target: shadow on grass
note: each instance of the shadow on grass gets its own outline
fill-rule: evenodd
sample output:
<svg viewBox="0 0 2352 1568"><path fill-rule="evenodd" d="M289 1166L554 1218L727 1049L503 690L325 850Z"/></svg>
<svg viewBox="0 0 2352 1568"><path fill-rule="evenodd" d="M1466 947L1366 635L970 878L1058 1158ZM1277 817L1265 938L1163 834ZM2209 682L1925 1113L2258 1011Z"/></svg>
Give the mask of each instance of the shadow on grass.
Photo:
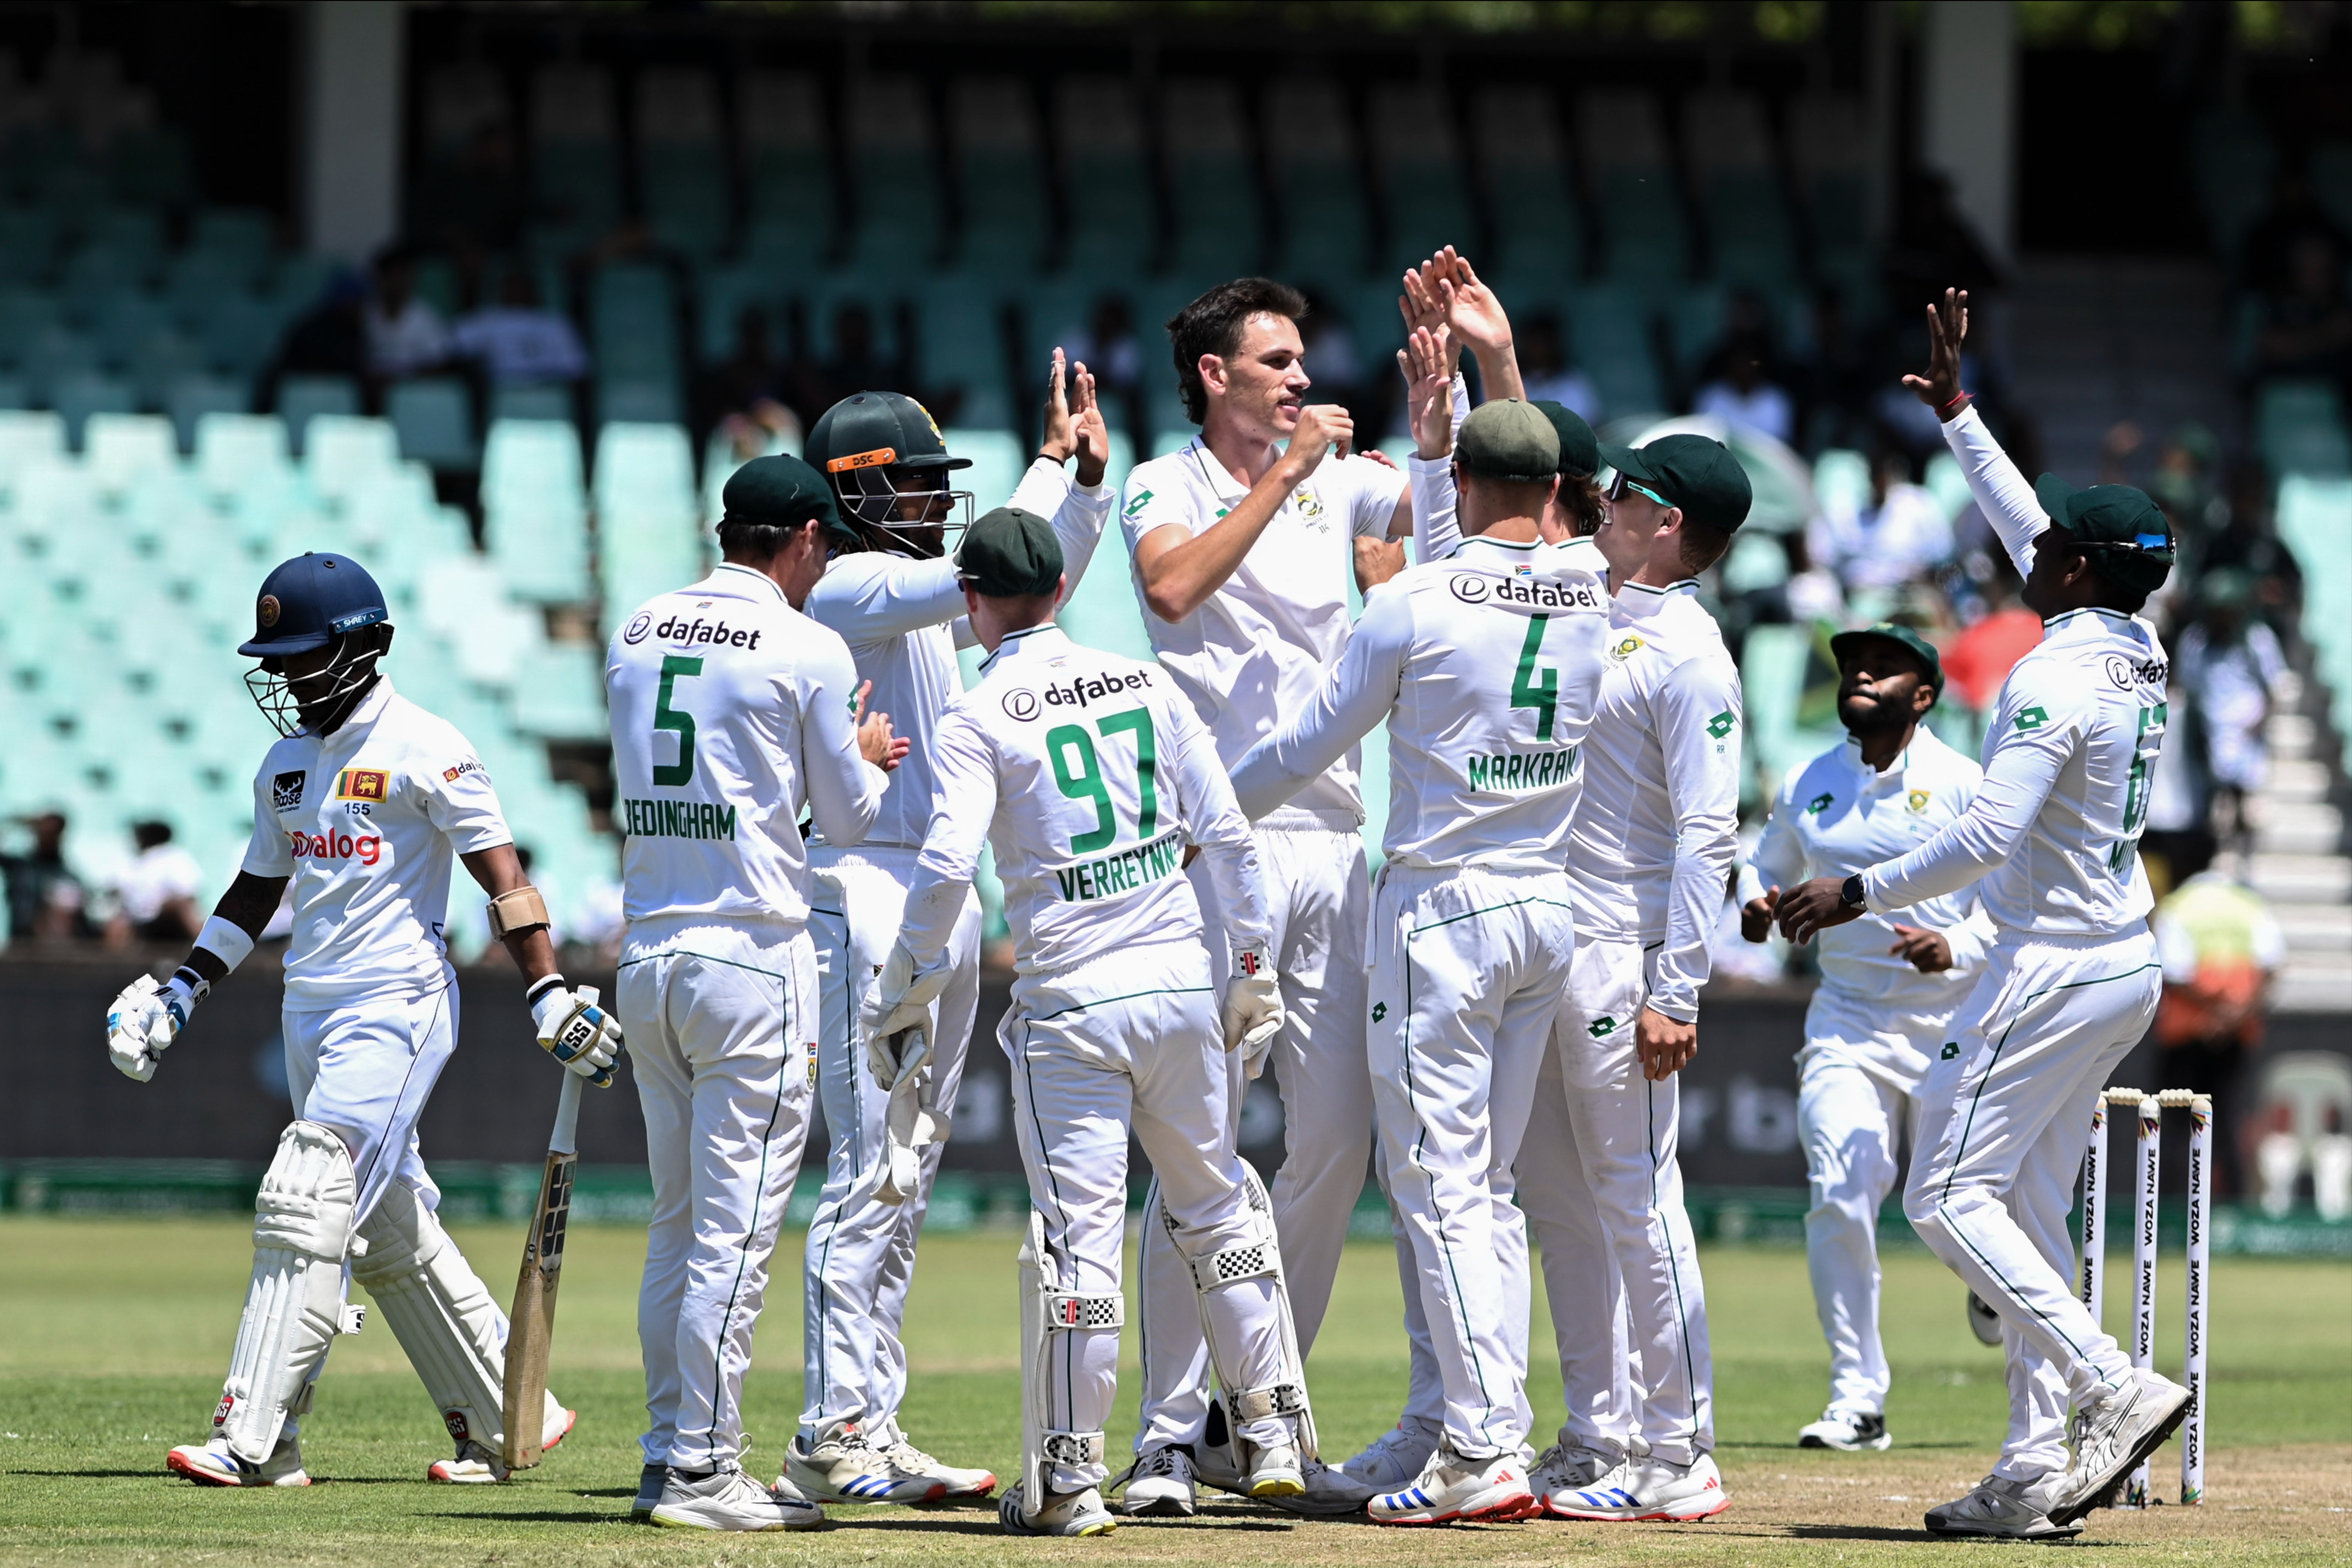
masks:
<svg viewBox="0 0 2352 1568"><path fill-rule="evenodd" d="M1790 1524L1774 1532L1795 1540L1862 1541L1918 1544L1966 1542L1968 1537L1939 1537L1922 1529L1862 1525ZM2069 1536L2025 1542L2027 1545L2055 1546L2076 1546L2087 1544Z"/></svg>
<svg viewBox="0 0 2352 1568"><path fill-rule="evenodd" d="M1791 1452L1801 1451L1829 1453L1838 1451L1826 1448L1806 1449L1799 1442L1742 1441L1719 1440L1715 1451L1770 1452ZM1895 1446L1896 1450L1916 1452L1980 1448L1980 1444L1960 1441L1932 1441L1906 1439Z"/></svg>

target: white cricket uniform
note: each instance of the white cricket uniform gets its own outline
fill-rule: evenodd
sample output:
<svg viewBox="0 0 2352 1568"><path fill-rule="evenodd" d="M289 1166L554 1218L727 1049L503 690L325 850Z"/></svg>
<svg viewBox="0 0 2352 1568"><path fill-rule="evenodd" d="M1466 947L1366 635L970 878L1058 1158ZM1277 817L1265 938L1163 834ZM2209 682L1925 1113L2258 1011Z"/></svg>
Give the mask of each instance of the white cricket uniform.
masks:
<svg viewBox="0 0 2352 1568"><path fill-rule="evenodd" d="M1266 1052L1285 1110L1285 1160L1269 1185L1300 1350L1307 1353L1326 1309L1370 1154L1373 1112L1362 1040L1363 947L1369 903L1357 750L1352 748L1283 808L1254 825L1264 872L1286 1026ZM1367 458L1327 458L1289 497L1226 583L1190 616L1171 624L1141 606L1154 654L1211 734L1227 768L1313 697L1349 639L1354 541L1388 538L1404 478ZM1139 1260L1144 1393L1139 1447L1198 1441L1207 1420L1207 1360L1188 1272L1172 1248L1148 1226ZM1175 523L1198 537L1249 493L1197 437L1180 451L1137 465L1126 482L1120 513L1129 553L1154 530ZM1234 943L1213 934L1208 947L1220 983ZM1244 1064L1234 1058L1233 1105L1237 1125ZM1201 887L1204 914L1214 924L1218 910Z"/></svg>
<svg viewBox="0 0 2352 1568"><path fill-rule="evenodd" d="M1906 1211L1925 1241L2002 1316L2011 1354L2012 1424L2037 1429L2003 1451L2002 1473L2024 1478L2064 1464L2063 1412L2018 1409L2032 1394L2014 1350L2021 1342L2050 1360L2076 1404L2126 1374L2128 1359L2073 1294L2068 1213L2096 1095L2153 1018L2162 972L2147 919L2153 902L2137 849L2165 729L2168 662L2153 626L2135 615L2084 608L2047 621L2042 642L2011 669L1990 714L1982 782L1967 813L1923 846L1861 874L1869 909L1878 912L1948 893L1974 880L1997 932L1981 975L1922 1085L1923 1123L1906 1192ZM2032 540L2048 523L2031 489L1971 408L1944 426L1946 438L2021 575L2031 572Z"/></svg>
<svg viewBox="0 0 2352 1568"><path fill-rule="evenodd" d="M606 663L628 926L619 969L618 1005L643 1105L656 1196L638 1318L651 1426L642 1440L644 1460L699 1471L730 1467L740 1455L740 1390L774 1245L803 1154L816 1068L816 973L808 926L810 868L798 822L804 807L833 843L852 846L877 818L887 775L859 755L852 714L857 680L840 637L793 610L772 578L746 567L724 563L701 583L648 600L613 638Z"/></svg>
<svg viewBox="0 0 2352 1568"><path fill-rule="evenodd" d="M867 711L886 713L912 748L893 774L873 828L855 847L822 841L810 847L818 876L810 923L818 972L818 1093L828 1137L825 1185L811 1224L803 1265L804 1402L801 1434L814 1445L830 1426L856 1423L881 1440L904 1396L908 1359L899 1334L919 1231L944 1143L924 1150L919 1190L898 1205L881 1202L874 1173L886 1157L887 1098L871 1082L856 1026L862 1003L899 931L906 891L929 819L935 783L930 750L939 721L961 686L956 650L971 643L954 562L866 551L836 556L809 597L806 612L848 643L859 681L873 681ZM977 898L969 899L952 940L952 976L938 1002L932 1034L934 1089L943 1112L954 1106L978 1005L981 911ZM1052 519L1072 590L1080 583L1114 497L1107 487L1078 488L1058 463L1037 458L1007 504Z"/></svg>
<svg viewBox="0 0 2352 1568"><path fill-rule="evenodd" d="M1884 1415L1890 1377L1878 1328L1877 1216L1896 1179L1903 1136L1916 1131L1919 1085L1957 1008L1978 976L1993 931L1970 889L1821 932L1816 943L1822 979L1807 1012L1805 1045L1800 1052L1799 1129L1808 1164L1811 1203L1806 1217L1808 1260L1819 1319L1831 1352L1831 1411ZM1740 900L1760 896L1766 884L1787 889L1815 877L1843 878L1906 852L1958 817L1974 795L1982 770L1922 727L1885 771L1871 768L1852 738L1789 772L1750 867L1743 868ZM1928 975L1892 952L1896 923L1942 933L1953 956L1950 969Z"/></svg>
<svg viewBox="0 0 2352 1568"><path fill-rule="evenodd" d="M1243 810L1264 815L1322 776L1336 757L1384 718L1390 721L1391 801L1370 923L1367 1039L1387 1192L1413 1249L1415 1280L1444 1390L1445 1434L1456 1452L1475 1458L1516 1451L1526 1434L1527 1235L1514 1200L1513 1167L1576 942L1563 862L1584 776L1609 624L1605 589L1589 572L1536 568L1537 545L1472 537L1445 561L1412 567L1371 595L1355 635L1324 688L1234 770Z"/></svg>
<svg viewBox="0 0 2352 1568"><path fill-rule="evenodd" d="M1050 624L1005 638L975 687L951 705L934 737L935 813L907 900L906 942L919 974L935 967L948 950L983 841L992 845L1016 951L1016 979L999 1037L1011 1063L1015 1124L1034 1204L1045 1220L1047 1289L1108 1295L1120 1292L1129 1131L1151 1161L1180 1256L1196 1257L1254 1240L1242 1163L1231 1142L1230 1080L1219 1021L1218 990L1196 892L1181 864L1187 844L1200 845L1202 873L1220 906L1220 938L1247 948L1271 934L1255 849L1211 740L1165 669L1080 647ZM1114 1402L1119 1330L1115 1326L1057 1334L1045 1402L1056 1428L1099 1433ZM1247 1387L1278 1382L1284 1360L1274 1282L1258 1278L1209 1293L1209 1310L1231 1313ZM1058 1492L1100 1484L1104 1465L1056 1462L1050 1485ZM1262 1445L1289 1440L1287 1416L1240 1424L1240 1435Z"/></svg>
<svg viewBox="0 0 2352 1568"><path fill-rule="evenodd" d="M1530 1117L1528 1142L1576 1150L1577 1157L1521 1170L1520 1197L1542 1251L1570 1412L1562 1440L1623 1451L1640 1438L1658 1458L1684 1464L1714 1447L1711 1361L1703 1290L1676 1160L1680 1079L1647 1080L1635 1053L1635 1021L1645 1005L1676 1020L1693 1022L1736 849L1742 704L1736 668L1691 580L1661 588L1628 583L1612 598L1611 647L1586 752L1588 779L1566 857L1580 941L1556 1033L1564 1096L1539 1095ZM1629 1359L1612 1367L1596 1350L1612 1342L1621 1287L1631 1341ZM1616 1266L1590 1249L1603 1234Z"/></svg>
<svg viewBox="0 0 2352 1568"><path fill-rule="evenodd" d="M421 1160L416 1124L457 1037L458 995L444 938L454 858L512 842L494 790L470 743L455 727L397 694L389 678L383 678L331 735L299 732L272 745L255 779L255 827L241 869L258 878L289 878L294 925L285 965L284 1036L287 1075L298 1118L333 1129L350 1152L357 1192L353 1229L373 1247L385 1241L379 1217L394 1210L432 1238L416 1250L435 1257L438 1191ZM452 1294L463 1357L480 1368L502 1364L507 1321L452 1243L437 1246L439 1279ZM434 1346L409 1351L451 1430L495 1447L499 1413L438 1373ZM381 1300L380 1280L368 1279L363 1257L356 1271ZM404 1348L410 1348L409 1324L395 1321ZM408 1190L407 1200L387 1198L394 1183ZM326 1341L309 1375L313 1381L325 1360ZM299 1424L290 1414L283 1430L292 1437Z"/></svg>

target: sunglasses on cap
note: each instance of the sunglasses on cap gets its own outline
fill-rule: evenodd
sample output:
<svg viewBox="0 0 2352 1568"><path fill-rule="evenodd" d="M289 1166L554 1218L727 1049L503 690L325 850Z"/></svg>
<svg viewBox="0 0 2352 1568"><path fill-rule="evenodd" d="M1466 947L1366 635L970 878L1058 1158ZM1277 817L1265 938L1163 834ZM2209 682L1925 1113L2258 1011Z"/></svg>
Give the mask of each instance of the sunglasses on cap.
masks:
<svg viewBox="0 0 2352 1568"><path fill-rule="evenodd" d="M1629 489L1662 507L1671 507L1675 505L1651 489L1634 482L1620 471L1605 493L1605 500L1612 503L1622 500Z"/></svg>

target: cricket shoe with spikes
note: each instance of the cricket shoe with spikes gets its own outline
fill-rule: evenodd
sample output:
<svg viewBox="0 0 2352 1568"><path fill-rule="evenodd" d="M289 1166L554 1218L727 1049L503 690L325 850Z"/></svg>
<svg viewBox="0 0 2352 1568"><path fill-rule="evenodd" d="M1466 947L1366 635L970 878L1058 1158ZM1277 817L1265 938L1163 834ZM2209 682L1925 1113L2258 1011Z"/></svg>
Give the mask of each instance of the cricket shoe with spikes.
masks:
<svg viewBox="0 0 2352 1568"><path fill-rule="evenodd" d="M947 1495L947 1483L936 1476L902 1469L860 1429L844 1425L832 1430L813 1446L797 1434L786 1452L784 1472L779 1482L823 1503L907 1503L940 1500Z"/></svg>
<svg viewBox="0 0 2352 1568"><path fill-rule="evenodd" d="M667 1473L661 1494L649 1517L656 1526L732 1532L762 1532L818 1528L825 1520L820 1506L784 1486L763 1488L739 1468L730 1468L698 1475L673 1468Z"/></svg>
<svg viewBox="0 0 2352 1568"><path fill-rule="evenodd" d="M1169 1445L1139 1455L1123 1478L1122 1511L1131 1517L1193 1517L1198 1508L1194 1467L1191 1452L1181 1445Z"/></svg>
<svg viewBox="0 0 2352 1568"><path fill-rule="evenodd" d="M1031 1511L1024 1503L1022 1484L1017 1483L1002 1494L999 1509L1000 1521L1009 1533L1019 1535L1081 1537L1111 1533L1118 1528L1118 1519L1105 1508L1098 1489L1091 1486L1071 1493L1046 1492L1044 1507Z"/></svg>
<svg viewBox="0 0 2352 1568"><path fill-rule="evenodd" d="M1349 1479L1379 1491L1400 1489L1417 1479L1438 1447L1441 1433L1407 1417L1339 1468Z"/></svg>
<svg viewBox="0 0 2352 1568"><path fill-rule="evenodd" d="M303 1467L297 1438L282 1436L268 1459L257 1465L231 1453L226 1439L216 1436L205 1444L174 1446L167 1454L167 1468L200 1485L226 1487L306 1487L312 1484Z"/></svg>
<svg viewBox="0 0 2352 1568"><path fill-rule="evenodd" d="M2053 1471L2030 1482L1989 1474L1967 1496L1928 1510L1923 1522L1929 1532L1943 1536L2025 1540L2059 1540L2081 1534L2081 1523L2053 1524L2046 1512L2065 1472Z"/></svg>
<svg viewBox="0 0 2352 1568"><path fill-rule="evenodd" d="M467 1437L459 1441L455 1458L438 1461L428 1467L427 1480L446 1484L495 1484L504 1482L512 1473L500 1454ZM541 1447L542 1455L559 1446L577 1423L577 1413L560 1407L551 1414L543 1429Z"/></svg>
<svg viewBox="0 0 2352 1568"><path fill-rule="evenodd" d="M1801 1428L1797 1445L1801 1448L1828 1448L1844 1452L1883 1451L1890 1447L1892 1440L1882 1414L1872 1412L1851 1412L1832 1408L1819 1420Z"/></svg>
<svg viewBox="0 0 2352 1568"><path fill-rule="evenodd" d="M1220 1397L1213 1398L1193 1468L1201 1483L1307 1517L1334 1517L1359 1512L1380 1489L1315 1459L1307 1458L1288 1446L1261 1450L1243 1440L1239 1454ZM1411 1480L1417 1471L1399 1479L1398 1486Z"/></svg>
<svg viewBox="0 0 2352 1568"><path fill-rule="evenodd" d="M939 1500L980 1500L987 1498L998 1485L996 1474L984 1468L950 1466L916 1447L893 1419L883 1426L872 1440L886 1459L904 1474L929 1477L945 1486Z"/></svg>
<svg viewBox="0 0 2352 1568"><path fill-rule="evenodd" d="M1729 1506L1717 1468L1710 1454L1702 1454L1687 1464L1678 1464L1654 1457L1629 1458L1596 1479L1589 1487L1551 1492L1544 1498L1545 1511L1558 1518L1593 1521L1689 1521L1715 1517Z"/></svg>
<svg viewBox="0 0 2352 1568"><path fill-rule="evenodd" d="M2052 1498L2047 1518L2055 1525L2073 1524L2105 1503L2120 1484L2171 1435L2187 1415L2192 1396L2188 1389L2150 1370L2136 1369L2103 1398L2078 1408L2073 1421L2074 1458Z"/></svg>
<svg viewBox="0 0 2352 1568"><path fill-rule="evenodd" d="M1525 1468L1517 1451L1483 1458L1467 1458L1457 1454L1442 1441L1411 1487L1372 1497L1365 1509L1372 1522L1397 1525L1517 1521L1539 1516L1543 1507L1528 1488Z"/></svg>

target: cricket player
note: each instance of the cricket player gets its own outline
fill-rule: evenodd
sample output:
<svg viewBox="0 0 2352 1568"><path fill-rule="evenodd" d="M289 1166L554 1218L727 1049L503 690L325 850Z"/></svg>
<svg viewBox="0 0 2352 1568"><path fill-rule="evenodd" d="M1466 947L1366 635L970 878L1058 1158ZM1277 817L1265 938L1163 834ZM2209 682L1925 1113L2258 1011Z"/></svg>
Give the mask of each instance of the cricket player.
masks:
<svg viewBox="0 0 2352 1568"><path fill-rule="evenodd" d="M1604 586L1591 573L1538 559L1539 515L1557 484L1560 444L1550 420L1521 400L1493 400L1468 416L1454 451L1465 542L1447 560L1410 568L1375 595L1325 688L1237 765L1234 784L1244 812L1264 815L1308 786L1377 722L1390 721L1392 801L1370 926L1369 1049L1388 1195L1413 1246L1415 1279L1444 1390L1443 1436L1415 1481L1368 1503L1375 1522L1416 1523L1525 1518L1540 1510L1525 1472L1528 1238L1513 1198L1513 1166L1577 942L1562 860L1583 779L1587 734L1603 668L1610 614Z"/></svg>
<svg viewBox="0 0 2352 1568"><path fill-rule="evenodd" d="M1994 931L1970 887L1820 937L1821 982L1808 1008L1800 1067L1799 1122L1812 1195L1805 1224L1809 1266L1819 1319L1831 1352L1831 1400L1822 1418L1800 1429L1799 1447L1883 1451L1892 1444L1885 1415L1890 1375L1878 1329L1879 1270L1875 1238L1880 1208L1895 1180L1902 1139L1917 1129L1919 1085L1956 1010L1979 975ZM1814 876L1843 877L1906 853L1958 818L1975 795L1982 770L1942 742L1923 722L1945 684L1937 648L1909 626L1883 623L1830 639L1840 670L1838 712L1850 739L1788 773L1751 864L1741 867L1742 937L1764 942L1782 889Z"/></svg>
<svg viewBox="0 0 2352 1568"><path fill-rule="evenodd" d="M804 1412L785 1459L786 1473L807 1496L836 1502L900 1502L987 1495L997 1483L990 1470L945 1464L912 1444L898 1423L908 1372L900 1329L920 1227L965 1061L979 998L980 904L971 899L952 937L952 980L938 1000L926 1085L939 1130L920 1152L912 1193L886 1190L887 1097L867 1081L856 1036L859 1010L899 931L906 891L931 809L931 735L961 682L955 653L971 641L947 537L952 507L969 495L949 489L949 474L970 461L951 457L929 416L914 400L891 393L862 393L835 405L812 429L807 453L831 482L844 527L830 567L809 598L808 614L845 639L877 708L913 746L888 788L870 833L856 846L825 837L810 850L817 879L811 919L820 984L818 1090L829 1137L825 1185L809 1231L804 1265ZM1012 500L1055 521L1074 583L1084 573L1114 500L1103 482L1108 441L1086 365L1066 366L1058 349L1052 363L1042 447ZM1076 457L1076 484L1064 466Z"/></svg>
<svg viewBox="0 0 2352 1568"><path fill-rule="evenodd" d="M1988 431L1958 381L1967 295L1952 289L1929 313L1931 364L1905 383L1935 409L1974 494L2024 580L2022 602L2044 617L2044 640L2011 669L1991 710L1982 782L1965 814L1921 845L1844 878L1819 877L1783 894L1776 916L1790 940L1954 893L1974 881L1997 931L1980 978L1956 1016L1921 1087L1922 1121L1906 1192L1906 1211L1922 1237L2002 1320L2011 1359L2012 1420L2042 1424L2039 1446L2009 1445L1997 1469L1967 1496L1927 1513L1934 1532L2033 1538L2067 1534L2179 1425L2189 1390L2130 1362L2072 1291L2068 1214L2095 1100L2112 1070L2151 1024L2162 972L2147 919L2153 902L2137 852L2167 721L2167 659L2154 627L2137 612L2168 576L2175 549L2164 514L2142 491L2118 485L2074 490L2051 475L2030 488ZM2054 1413L2030 1409L2036 1384L2020 1359L2025 1345L2051 1362L2072 1397L2073 1458L2063 1462ZM2026 1468L2032 1446L2046 1468Z"/></svg>
<svg viewBox="0 0 2352 1568"><path fill-rule="evenodd" d="M948 984L950 947L983 841L993 844L1015 945L1017 979L999 1037L1012 1065L1015 1122L1034 1206L1023 1254L1024 1476L1003 1498L999 1517L1013 1534L1092 1535L1116 1528L1099 1496L1125 1300L1120 1292L1129 1131L1154 1163L1165 1229L1192 1282L1196 1313L1227 1396L1248 1495L1298 1495L1314 1447L1301 1359L1289 1316L1270 1205L1231 1143L1229 1052L1257 1047L1282 1024L1257 855L1210 738L1164 669L1077 647L1050 621L1067 582L1056 531L1034 513L999 508L972 527L959 553L972 631L991 652L979 685L951 705L933 737L934 812L906 904L906 925L867 1010L876 1081L897 1079L909 1032L929 1026L930 1000ZM1184 854L1194 845L1221 912L1215 929L1239 946L1219 994Z"/></svg>
<svg viewBox="0 0 2352 1568"><path fill-rule="evenodd" d="M1201 434L1178 452L1138 465L1126 483L1120 512L1146 627L1160 666L1208 731L1227 767L1312 697L1350 634L1347 573L1367 590L1396 571L1412 515L1402 474L1349 451L1355 429L1346 409L1304 402L1310 386L1298 325L1307 307L1297 291L1265 279L1242 279L1215 287L1189 304L1168 323L1178 385ZM1362 1041L1363 946L1368 904L1357 752L1349 748L1320 778L1255 826L1286 1026L1267 1047L1286 1113L1286 1156L1271 1187L1302 1349L1310 1348L1326 1307L1370 1154L1373 1106ZM1127 1503L1131 1510L1190 1511L1196 1475L1229 1490L1244 1479L1224 1437L1224 1412L1212 1424L1204 1350L1194 1320L1188 1275L1148 1205L1139 1264L1144 1395ZM1370 1493L1310 1458L1307 1491L1277 1501L1300 1512L1353 1512ZM1265 1061L1233 1059L1233 1110ZM1213 935L1211 962L1221 964L1237 944ZM1212 922L1222 906L1198 888Z"/></svg>
<svg viewBox="0 0 2352 1568"><path fill-rule="evenodd" d="M200 1003L251 951L291 881L294 928L284 972L284 1054L297 1119L285 1129L256 1200L252 1282L208 1441L171 1448L166 1467L203 1485L307 1487L298 1435L334 1334L358 1331L362 1310L345 1303L353 1279L375 1300L457 1442L456 1458L431 1465L428 1479L463 1484L499 1481L506 1319L436 1217L438 1192L420 1158L416 1123L457 1040L458 995L444 938L453 855L490 895L490 924L523 973L540 1043L572 1070L608 1086L623 1037L608 1016L556 973L544 902L524 876L488 775L459 731L397 694L379 666L394 637L383 594L359 563L337 553L308 553L282 563L261 584L255 635L238 651L261 661L247 683L279 736L255 778L255 829L240 871L170 981L134 980L110 1007L107 1044L117 1068L146 1083ZM575 1419L549 1394L541 1442L554 1447Z"/></svg>
<svg viewBox="0 0 2352 1568"><path fill-rule="evenodd" d="M1669 435L1636 449L1602 444L1598 457L1616 471L1596 542L1614 587L1608 664L1586 748L1588 779L1566 857L1580 938L1550 1063L1538 1085L1518 1176L1520 1200L1540 1247L1568 1397L1560 1439L1533 1467L1533 1485L1548 1513L1579 1519L1708 1518L1727 1504L1715 1460L1710 1359L1704 1297L1676 1163L1678 1071L1697 1049L1697 991L1708 973L1709 941L1736 861L1741 699L1736 669L1714 622L1698 605L1696 575L1721 556L1749 510L1750 484L1726 447L1699 436Z"/></svg>
<svg viewBox="0 0 2352 1568"><path fill-rule="evenodd" d="M625 940L618 974L620 1015L630 1023L656 1197L638 1316L649 1419L637 1507L657 1524L721 1531L813 1528L823 1510L785 1478L764 1488L741 1471L741 1387L773 1249L803 1154L816 1072L817 977L808 925L810 872L800 825L803 811L835 846L855 846L878 816L888 768L905 752L883 714L866 719L850 655L839 636L799 613L824 568L837 514L825 479L800 458L772 455L748 462L727 481L718 531L724 561L707 579L650 599L625 621L609 646L605 674L624 851Z"/></svg>

